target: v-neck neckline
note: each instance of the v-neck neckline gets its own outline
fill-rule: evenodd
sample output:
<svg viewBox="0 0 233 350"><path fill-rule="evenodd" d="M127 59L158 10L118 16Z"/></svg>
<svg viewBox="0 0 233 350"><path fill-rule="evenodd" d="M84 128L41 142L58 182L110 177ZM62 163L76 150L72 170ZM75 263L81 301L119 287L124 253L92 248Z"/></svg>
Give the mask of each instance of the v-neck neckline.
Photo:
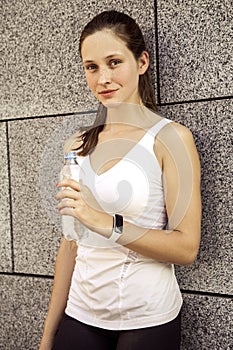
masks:
<svg viewBox="0 0 233 350"><path fill-rule="evenodd" d="M103 172L99 174L95 171L93 166L92 165L90 157L90 155L88 155L88 160L91 171L94 173L97 178L100 178L105 176L106 175L122 163L127 156L143 141L150 132L152 130L164 119L162 119L154 125L150 128L147 131L134 145L129 151L127 151L125 155L111 167Z"/></svg>

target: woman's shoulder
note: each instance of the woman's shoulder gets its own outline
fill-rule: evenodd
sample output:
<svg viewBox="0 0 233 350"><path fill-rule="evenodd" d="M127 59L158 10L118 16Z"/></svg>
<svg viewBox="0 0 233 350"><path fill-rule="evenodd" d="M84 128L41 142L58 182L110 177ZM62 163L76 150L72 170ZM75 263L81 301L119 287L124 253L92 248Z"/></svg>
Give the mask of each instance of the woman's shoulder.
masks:
<svg viewBox="0 0 233 350"><path fill-rule="evenodd" d="M172 121L169 119L168 119L169 121L161 131L159 136L162 137L166 137L166 138L170 136L170 137L174 135L178 136L185 141L186 140L188 140L193 139L193 135L190 129L182 124L178 122L174 121Z"/></svg>
<svg viewBox="0 0 233 350"><path fill-rule="evenodd" d="M159 127L159 132L156 138L158 138L157 139L166 137L164 138L170 137L173 135L175 135L185 139L192 139L193 135L190 129L184 125L176 121L170 119L166 117L158 112L151 112L150 117L151 118L155 120L155 122L153 122L152 128L154 127L156 128L157 123ZM162 124L159 126L160 122Z"/></svg>
<svg viewBox="0 0 233 350"><path fill-rule="evenodd" d="M172 154L175 150L179 149L181 150L185 148L188 152L193 152L196 148L194 138L191 130L187 127L175 121L171 121L162 128L159 133L155 139L154 148L157 152L162 158L168 154L168 152Z"/></svg>

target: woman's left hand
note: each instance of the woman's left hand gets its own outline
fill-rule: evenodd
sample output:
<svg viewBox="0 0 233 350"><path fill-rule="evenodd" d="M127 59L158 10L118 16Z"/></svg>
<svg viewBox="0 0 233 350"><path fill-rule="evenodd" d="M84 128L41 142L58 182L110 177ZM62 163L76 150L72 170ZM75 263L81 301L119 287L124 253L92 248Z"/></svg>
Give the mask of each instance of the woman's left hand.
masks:
<svg viewBox="0 0 233 350"><path fill-rule="evenodd" d="M65 179L58 183L57 187L62 189L58 193L55 198L60 201L57 207L58 210L61 215L67 215L72 216L80 221L84 225L90 229L106 237L110 237L112 230L112 217L103 211L95 199L92 193L88 187L72 179Z"/></svg>

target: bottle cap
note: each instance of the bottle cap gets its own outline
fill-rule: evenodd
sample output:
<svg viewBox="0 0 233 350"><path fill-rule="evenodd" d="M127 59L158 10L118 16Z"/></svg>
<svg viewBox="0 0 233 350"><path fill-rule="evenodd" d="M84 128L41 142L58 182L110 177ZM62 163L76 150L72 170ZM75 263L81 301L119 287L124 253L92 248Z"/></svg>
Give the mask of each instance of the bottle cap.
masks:
<svg viewBox="0 0 233 350"><path fill-rule="evenodd" d="M77 152L75 151L69 151L71 152L67 152L64 157L64 164L78 164L77 157Z"/></svg>
<svg viewBox="0 0 233 350"><path fill-rule="evenodd" d="M76 159L77 157L77 152L75 151L69 151L71 152L67 152L64 157L65 160L70 159Z"/></svg>

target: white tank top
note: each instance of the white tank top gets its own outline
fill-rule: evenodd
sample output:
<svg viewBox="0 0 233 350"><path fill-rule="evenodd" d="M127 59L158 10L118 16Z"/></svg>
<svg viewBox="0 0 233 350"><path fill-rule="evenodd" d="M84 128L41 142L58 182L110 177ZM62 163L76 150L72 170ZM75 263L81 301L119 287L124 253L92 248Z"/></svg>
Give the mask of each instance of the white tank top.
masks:
<svg viewBox="0 0 233 350"><path fill-rule="evenodd" d="M98 327L115 330L121 330L143 328L163 324L172 320L178 315L182 304L182 297L177 283L172 264L162 263L144 256L116 243L114 243L94 232L83 228L78 243L78 254L71 284L67 306L65 312L72 317L82 322ZM89 156L78 158L84 175L82 179L83 183L89 187L101 207L109 214L119 213L123 215L124 220L145 228L164 229L167 223L162 178L162 171L154 153L154 139L163 126L172 121L163 118L147 132L123 158L109 170L100 175L96 174L92 168Z"/></svg>

